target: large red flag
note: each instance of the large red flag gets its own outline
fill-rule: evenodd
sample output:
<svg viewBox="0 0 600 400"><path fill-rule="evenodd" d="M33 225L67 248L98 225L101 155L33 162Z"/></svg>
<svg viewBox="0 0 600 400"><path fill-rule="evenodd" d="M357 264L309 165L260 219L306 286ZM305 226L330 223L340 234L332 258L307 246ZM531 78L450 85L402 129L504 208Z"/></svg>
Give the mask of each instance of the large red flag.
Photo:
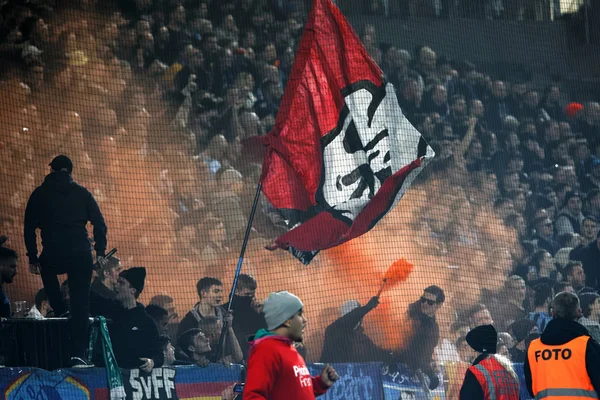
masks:
<svg viewBox="0 0 600 400"><path fill-rule="evenodd" d="M295 228L278 238L272 248L287 249L307 265L318 251L341 244L367 232L397 203L416 176L434 155L433 151L401 112L393 86L383 78L383 73L372 59L338 8L329 0L314 0L273 130L264 138L267 148L263 166L263 191L269 200Z"/></svg>

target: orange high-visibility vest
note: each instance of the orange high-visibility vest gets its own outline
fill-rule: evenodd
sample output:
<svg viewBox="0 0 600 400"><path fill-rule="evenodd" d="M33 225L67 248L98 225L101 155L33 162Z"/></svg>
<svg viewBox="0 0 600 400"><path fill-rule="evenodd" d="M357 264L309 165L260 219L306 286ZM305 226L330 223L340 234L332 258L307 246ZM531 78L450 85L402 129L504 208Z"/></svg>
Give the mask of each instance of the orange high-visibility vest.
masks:
<svg viewBox="0 0 600 400"><path fill-rule="evenodd" d="M587 372L585 358L589 336L580 336L564 344L551 346L543 344L540 339L532 340L528 350L528 360L531 372L533 393L536 399L561 400L583 400L598 399L598 395L595 391Z"/></svg>

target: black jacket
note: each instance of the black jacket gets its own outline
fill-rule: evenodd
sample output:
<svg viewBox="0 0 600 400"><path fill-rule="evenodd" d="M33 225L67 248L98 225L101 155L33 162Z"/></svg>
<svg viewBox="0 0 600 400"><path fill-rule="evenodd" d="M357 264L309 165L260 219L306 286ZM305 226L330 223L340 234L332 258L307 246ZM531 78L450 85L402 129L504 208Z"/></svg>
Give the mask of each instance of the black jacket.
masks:
<svg viewBox="0 0 600 400"><path fill-rule="evenodd" d="M232 326L241 348L246 361L248 358L248 353L250 346L247 339L261 329L266 329L267 325L263 314L256 311L252 305L252 298L250 297L234 296L232 306L233 321ZM223 305L223 309L227 311L228 304Z"/></svg>
<svg viewBox="0 0 600 400"><path fill-rule="evenodd" d="M11 312L11 304L1 284L0 287L0 318L10 318L12 313Z"/></svg>
<svg viewBox="0 0 600 400"><path fill-rule="evenodd" d="M88 220L93 224L96 255L104 256L107 242L106 238L107 228L97 203L89 191L72 180L71 175L64 172L52 172L45 179L42 185L34 190L26 207L24 225L24 238L30 262L37 262L36 228L40 228L43 247L45 251L55 252L74 251L91 251L91 244L86 227Z"/></svg>
<svg viewBox="0 0 600 400"><path fill-rule="evenodd" d="M554 319L549 322L540 338L541 342L546 345L561 345L581 336L589 336L587 329L576 321L570 321L562 319ZM600 345L594 339L590 338L587 345L585 358L587 372L595 391L600 394ZM526 358L524 365L524 374L528 392L533 398L532 377L528 359Z"/></svg>
<svg viewBox="0 0 600 400"><path fill-rule="evenodd" d="M116 293L112 290L107 287L99 277L95 277L91 285L91 289L94 293L95 292L104 298L107 298L112 300L116 300Z"/></svg>
<svg viewBox="0 0 600 400"><path fill-rule="evenodd" d="M597 290L600 288L600 250L597 245L597 241L595 240L584 247L574 249L570 254L570 259L581 261L586 275L586 285Z"/></svg>
<svg viewBox="0 0 600 400"><path fill-rule="evenodd" d="M405 348L397 356L397 361L405 364L414 370L419 369L430 378L430 389L433 390L439 385L439 381L431 366L434 350L439 341L439 327L435 318L429 317L421 312L420 307L420 302L418 301L409 305L408 316L412 325L412 335Z"/></svg>
<svg viewBox="0 0 600 400"><path fill-rule="evenodd" d="M129 369L137 368L144 363L139 358L149 358L153 360L155 367L161 367L164 361L164 356L157 326L154 320L147 314L143 305L139 303L132 309L125 309L118 302L107 299L103 302L99 301L100 297L92 291L92 296L96 297L95 308L91 311L95 315L101 315L110 320L108 327L114 353L119 367ZM103 358L99 357L93 362L102 364Z"/></svg>
<svg viewBox="0 0 600 400"><path fill-rule="evenodd" d="M374 308L367 305L357 308L333 322L333 323L326 328L323 350L321 355L320 362L325 363L339 363L392 362L391 352L388 352L375 345L368 335L365 334L362 326L356 327L367 313Z"/></svg>

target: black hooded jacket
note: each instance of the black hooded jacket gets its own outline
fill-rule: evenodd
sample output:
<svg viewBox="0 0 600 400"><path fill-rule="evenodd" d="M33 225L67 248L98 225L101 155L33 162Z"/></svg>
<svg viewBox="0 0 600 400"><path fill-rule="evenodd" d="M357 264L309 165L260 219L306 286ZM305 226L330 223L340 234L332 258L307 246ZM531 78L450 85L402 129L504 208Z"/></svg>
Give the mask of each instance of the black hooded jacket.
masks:
<svg viewBox="0 0 600 400"><path fill-rule="evenodd" d="M541 342L546 345L562 345L580 336L589 336L587 329L576 321L571 321L563 319L554 319L549 322L540 338ZM596 392L600 394L600 345L594 339L590 338L587 344L586 353L585 357L587 373ZM524 374L528 392L533 398L532 379L531 371L527 357L524 364Z"/></svg>
<svg viewBox="0 0 600 400"><path fill-rule="evenodd" d="M107 242L106 237L107 229L104 219L96 202L91 193L73 180L70 174L63 172L52 172L45 179L42 185L34 190L28 202L25 214L24 225L24 238L30 262L37 262L38 253L35 230L40 227L43 249L55 253L91 250L91 244L86 227L88 220L93 224L93 232L97 256L104 256Z"/></svg>
<svg viewBox="0 0 600 400"><path fill-rule="evenodd" d="M110 320L108 327L114 353L119 367L128 369L137 368L143 363L139 358L148 358L154 360L154 367L161 367L164 361L164 356L157 326L154 320L147 313L144 306L138 302L133 309L125 309L118 301L105 298L92 291L91 296L96 299L91 310L93 316L101 315ZM103 358L99 352L100 346L95 346L94 363L98 365L103 365Z"/></svg>
<svg viewBox="0 0 600 400"><path fill-rule="evenodd" d="M380 348L376 345L364 331L363 326L357 326L368 312L372 310L374 306L366 305L355 309L338 319L328 326L325 332L325 337L320 362L325 363L354 363L377 362L384 362L391 364L393 360L391 353Z"/></svg>

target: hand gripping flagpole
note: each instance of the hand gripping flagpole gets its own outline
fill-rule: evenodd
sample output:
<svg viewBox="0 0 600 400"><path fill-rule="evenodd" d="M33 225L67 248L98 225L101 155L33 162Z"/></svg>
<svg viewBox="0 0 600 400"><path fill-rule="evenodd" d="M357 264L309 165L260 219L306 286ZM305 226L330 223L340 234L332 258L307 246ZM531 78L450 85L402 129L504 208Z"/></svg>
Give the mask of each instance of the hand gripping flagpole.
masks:
<svg viewBox="0 0 600 400"><path fill-rule="evenodd" d="M227 305L226 313L231 312L232 304L243 262L245 253L252 227L254 218L262 188L262 178L257 187L256 192L249 217L237 265L229 298L228 307ZM216 360L218 361L222 356L229 326L224 325L220 337Z"/></svg>

